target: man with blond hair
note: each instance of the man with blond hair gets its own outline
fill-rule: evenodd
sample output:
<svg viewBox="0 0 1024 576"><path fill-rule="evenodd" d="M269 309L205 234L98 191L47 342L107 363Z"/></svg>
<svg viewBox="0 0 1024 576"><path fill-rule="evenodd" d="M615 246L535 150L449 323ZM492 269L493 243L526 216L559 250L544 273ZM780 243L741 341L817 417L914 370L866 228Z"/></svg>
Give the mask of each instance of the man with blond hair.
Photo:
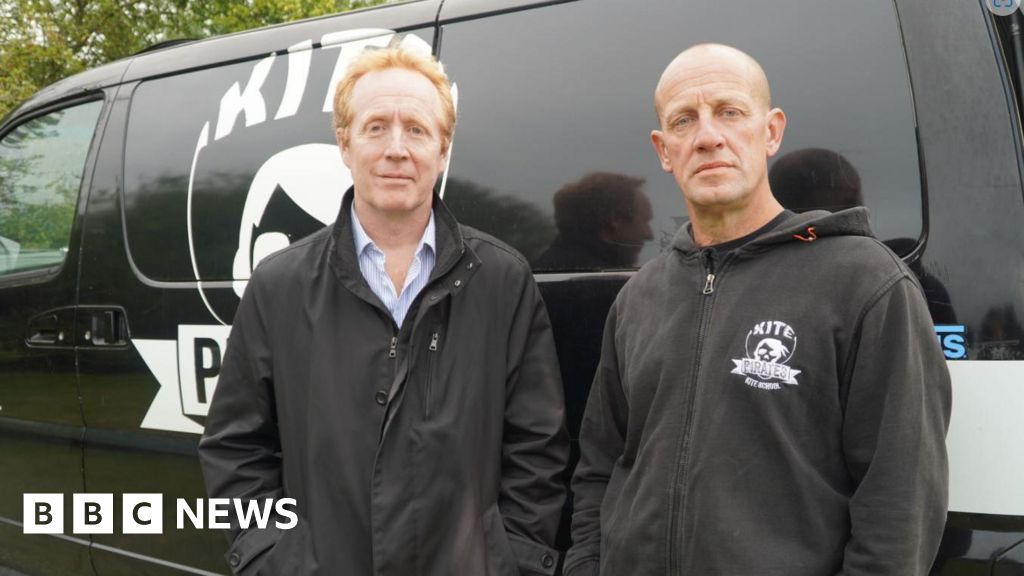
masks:
<svg viewBox="0 0 1024 576"><path fill-rule="evenodd" d="M827 576L923 576L929 572L943 531L948 489L945 437L950 415L950 380L918 282L904 263L870 235L865 208L793 214L776 202L767 177L767 159L780 148L787 117L772 105L766 74L752 57L729 46L704 44L684 51L667 66L654 93L659 126L650 136L658 160L680 188L691 221L678 232L670 249L643 267L623 288L608 315L601 358L580 431L581 458L574 477L573 545L564 563L566 576Z"/></svg>
<svg viewBox="0 0 1024 576"><path fill-rule="evenodd" d="M294 529L232 527L228 561L238 574L448 575L453 574L553 574L557 556L552 547L564 498L561 476L568 456L561 385L550 323L527 262L516 251L492 237L458 224L433 189L445 165L456 117L448 80L436 60L395 47L366 51L354 60L335 91L334 127L343 162L351 170L353 186L345 195L336 223L261 261L239 305L199 453L210 496L254 500L295 498L298 520Z"/></svg>

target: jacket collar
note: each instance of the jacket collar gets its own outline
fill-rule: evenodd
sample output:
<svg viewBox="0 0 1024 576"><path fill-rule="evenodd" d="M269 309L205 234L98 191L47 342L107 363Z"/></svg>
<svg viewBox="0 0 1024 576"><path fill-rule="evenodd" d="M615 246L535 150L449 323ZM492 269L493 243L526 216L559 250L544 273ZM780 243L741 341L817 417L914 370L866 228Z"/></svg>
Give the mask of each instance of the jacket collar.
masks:
<svg viewBox="0 0 1024 576"><path fill-rule="evenodd" d="M360 271L353 233L353 222L351 216L351 208L354 196L354 187L350 187L344 194L339 212L331 233L333 244L329 257L331 264L339 278L347 288L367 301L374 302L379 300L369 288ZM436 263L430 278L431 282L445 275L459 262L466 250L464 239L458 222L436 192L431 200L435 226L435 243Z"/></svg>
<svg viewBox="0 0 1024 576"><path fill-rule="evenodd" d="M768 249L779 244L798 242L809 243L821 237L832 236L861 236L874 237L869 224L868 210L864 207L855 207L832 213L826 211L818 210L795 214L785 219L777 225L738 249L743 252L754 252ZM691 223L687 222L676 234L671 247L686 257L694 257L702 250L693 241L691 230Z"/></svg>
<svg viewBox="0 0 1024 576"><path fill-rule="evenodd" d="M372 245L378 250L375 243L362 226L358 216L354 209L350 209L349 212L353 229L355 245L357 257L362 257L364 252ZM436 244L435 219L432 212L424 231L418 244L416 253L417 255L425 249L429 249L431 253L436 253Z"/></svg>

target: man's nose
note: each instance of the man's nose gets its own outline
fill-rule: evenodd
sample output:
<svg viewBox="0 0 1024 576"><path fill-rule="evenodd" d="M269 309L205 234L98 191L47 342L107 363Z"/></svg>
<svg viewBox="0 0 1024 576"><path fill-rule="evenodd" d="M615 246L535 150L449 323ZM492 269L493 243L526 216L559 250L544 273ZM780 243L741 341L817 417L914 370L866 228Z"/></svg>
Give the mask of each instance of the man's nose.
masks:
<svg viewBox="0 0 1024 576"><path fill-rule="evenodd" d="M400 126L396 126L390 130L385 153L389 159L403 159L408 157L409 155L404 129Z"/></svg>
<svg viewBox="0 0 1024 576"><path fill-rule="evenodd" d="M699 151L710 151L724 146L724 138L721 130L714 118L702 118L698 120L698 125L695 137L694 146Z"/></svg>

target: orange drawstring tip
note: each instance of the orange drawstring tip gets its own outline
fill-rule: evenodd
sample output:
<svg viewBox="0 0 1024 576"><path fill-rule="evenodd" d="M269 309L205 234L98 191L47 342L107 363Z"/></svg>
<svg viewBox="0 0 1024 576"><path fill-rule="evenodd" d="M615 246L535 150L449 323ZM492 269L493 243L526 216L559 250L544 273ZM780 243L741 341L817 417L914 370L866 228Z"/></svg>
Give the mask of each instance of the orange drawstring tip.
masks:
<svg viewBox="0 0 1024 576"><path fill-rule="evenodd" d="M817 239L815 227L807 227L808 236L802 236L798 234L792 234L793 238L805 242L811 242Z"/></svg>

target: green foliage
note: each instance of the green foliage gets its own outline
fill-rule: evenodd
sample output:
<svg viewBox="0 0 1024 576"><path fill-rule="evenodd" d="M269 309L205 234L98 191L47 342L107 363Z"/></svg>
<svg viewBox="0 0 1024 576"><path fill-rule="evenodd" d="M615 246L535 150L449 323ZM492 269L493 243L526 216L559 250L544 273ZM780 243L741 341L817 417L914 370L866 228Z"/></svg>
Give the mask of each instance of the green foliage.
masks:
<svg viewBox="0 0 1024 576"><path fill-rule="evenodd" d="M58 111L26 122L7 134L0 145L0 236L18 243L22 252L39 251L56 252L67 247L76 204L86 141L81 144L81 157L76 161L66 153L57 159L40 152L42 146L61 137L61 120L66 118L67 111Z"/></svg>
<svg viewBox="0 0 1024 576"><path fill-rule="evenodd" d="M62 174L53 174L50 179L32 186L16 185L26 180L26 173L37 166L33 164L34 158L0 158L0 236L18 242L23 251L41 250L52 251L67 247L78 194L78 188ZM44 189L49 197L46 202L26 202L21 200L37 192L36 188Z"/></svg>
<svg viewBox="0 0 1024 576"><path fill-rule="evenodd" d="M0 119L42 87L74 73L128 56L158 42L181 38L200 38L380 4L390 0L32 0L0 0Z"/></svg>
<svg viewBox="0 0 1024 576"><path fill-rule="evenodd" d="M2 235L19 242L22 250L56 250L67 247L75 208L74 203L54 203L42 205L20 204L4 209L6 222Z"/></svg>

